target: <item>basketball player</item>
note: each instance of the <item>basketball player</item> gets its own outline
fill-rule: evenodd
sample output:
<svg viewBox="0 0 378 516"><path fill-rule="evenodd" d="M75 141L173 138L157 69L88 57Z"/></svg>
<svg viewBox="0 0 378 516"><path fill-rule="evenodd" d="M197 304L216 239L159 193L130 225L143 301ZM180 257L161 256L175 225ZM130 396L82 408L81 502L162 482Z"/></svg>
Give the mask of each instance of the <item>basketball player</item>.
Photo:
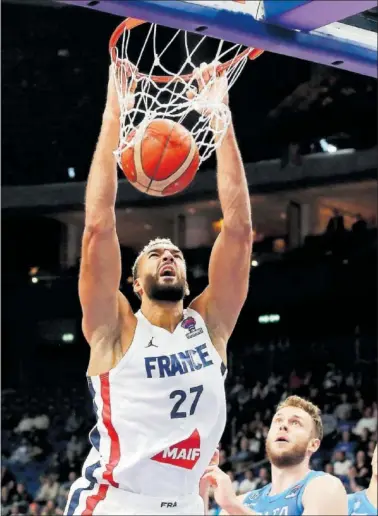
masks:
<svg viewBox="0 0 378 516"><path fill-rule="evenodd" d="M376 445L372 460L372 477L368 488L348 495L348 515L356 515L365 516L378 514L378 506L377 502L378 492L377 485L378 487L378 467L377 463L378 459L377 454L377 447Z"/></svg>
<svg viewBox="0 0 378 516"><path fill-rule="evenodd" d="M272 482L262 488L236 497L229 477L216 466L210 466L201 481L201 492L204 492L204 483L213 486L215 499L223 510L220 514L237 515L253 515L260 514L297 516L302 515L347 515L347 494L339 479L326 473L310 470L309 463L311 457L319 448L323 434L323 428L318 407L298 396L291 396L279 405L273 418L266 442L266 451L272 468Z"/></svg>
<svg viewBox="0 0 378 516"><path fill-rule="evenodd" d="M217 184L224 222L222 230L214 245L209 262L209 284L203 293L191 302L188 309L183 308L183 300L189 293L185 261L182 251L168 239L153 239L140 253L133 267L134 291L141 301L141 309L134 314L129 302L119 290L121 274L121 257L115 222L115 205L117 189L117 170L113 151L118 144L120 111L113 78L110 73L107 97L100 134L90 171L86 193L85 218L79 286L79 293L83 314L82 329L90 348L88 382L98 422L90 434L92 448L84 465L82 477L72 486L65 511L66 515L81 514L204 514L204 505L199 493L199 482L217 446L224 429L226 418L224 383L227 344L247 295L251 260L252 234L250 200L246 178L232 124L217 152ZM221 88L223 101L228 110L227 84L224 77L217 77L208 95L218 95ZM198 75L200 81L207 83L215 73L214 68L203 65ZM133 105L131 87L129 108Z"/></svg>

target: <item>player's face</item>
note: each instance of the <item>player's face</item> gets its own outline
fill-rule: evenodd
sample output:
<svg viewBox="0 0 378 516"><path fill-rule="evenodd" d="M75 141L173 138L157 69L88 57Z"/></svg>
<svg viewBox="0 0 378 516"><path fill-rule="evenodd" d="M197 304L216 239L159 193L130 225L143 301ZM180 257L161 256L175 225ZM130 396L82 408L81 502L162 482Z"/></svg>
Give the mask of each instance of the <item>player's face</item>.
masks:
<svg viewBox="0 0 378 516"><path fill-rule="evenodd" d="M182 252L178 248L171 246L166 246L162 247L155 247L148 251L141 259L138 269L139 276L138 281L143 291L152 301L177 302L182 300L187 293L186 271L186 267Z"/></svg>
<svg viewBox="0 0 378 516"><path fill-rule="evenodd" d="M377 461L378 463L378 458L377 445L376 445L373 456L372 461L372 471L374 476L377 476L378 474L378 466Z"/></svg>
<svg viewBox="0 0 378 516"><path fill-rule="evenodd" d="M294 407L286 407L281 409L274 415L266 441L266 449L268 457L272 464L281 468L293 466L299 464L304 460L306 456L309 456L317 450L320 444L319 440L314 438L314 423L310 415L302 409Z"/></svg>

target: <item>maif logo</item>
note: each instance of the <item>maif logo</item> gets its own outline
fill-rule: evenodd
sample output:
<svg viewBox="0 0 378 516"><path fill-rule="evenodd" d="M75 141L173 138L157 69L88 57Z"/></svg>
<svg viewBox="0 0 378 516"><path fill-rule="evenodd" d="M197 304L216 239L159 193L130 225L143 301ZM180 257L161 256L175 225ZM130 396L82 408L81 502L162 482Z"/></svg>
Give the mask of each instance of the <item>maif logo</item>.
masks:
<svg viewBox="0 0 378 516"><path fill-rule="evenodd" d="M190 436L190 437L167 448L150 459L164 464L168 464L185 469L192 470L200 458L200 436L196 428Z"/></svg>

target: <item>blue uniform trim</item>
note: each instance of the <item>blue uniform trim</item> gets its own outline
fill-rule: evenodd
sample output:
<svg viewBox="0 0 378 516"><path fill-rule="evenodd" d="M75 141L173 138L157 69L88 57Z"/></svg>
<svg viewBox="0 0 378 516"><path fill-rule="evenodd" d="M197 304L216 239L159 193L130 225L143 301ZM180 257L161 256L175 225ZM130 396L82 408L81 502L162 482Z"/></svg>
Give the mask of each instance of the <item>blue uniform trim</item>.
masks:
<svg viewBox="0 0 378 516"><path fill-rule="evenodd" d="M89 440L93 447L98 451L99 451L100 447L100 434L97 425L95 425L89 434ZM94 389L92 381L90 377L87 377L88 387L93 403L93 410L97 421L98 419L98 409L97 405L95 401L95 389Z"/></svg>
<svg viewBox="0 0 378 516"><path fill-rule="evenodd" d="M81 493L85 491L91 491L95 486L97 482L93 475L95 470L100 467L100 460L94 464L86 468L85 473L85 478L89 481L89 485L86 487L76 489L72 496L68 509L66 513L67 516L73 516L79 504L80 498Z"/></svg>

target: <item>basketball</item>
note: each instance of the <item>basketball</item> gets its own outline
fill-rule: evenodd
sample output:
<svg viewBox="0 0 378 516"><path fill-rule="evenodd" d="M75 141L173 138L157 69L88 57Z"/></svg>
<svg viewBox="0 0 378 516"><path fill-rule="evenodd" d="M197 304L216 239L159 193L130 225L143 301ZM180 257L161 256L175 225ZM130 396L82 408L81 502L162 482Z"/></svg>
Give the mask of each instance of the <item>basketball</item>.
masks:
<svg viewBox="0 0 378 516"><path fill-rule="evenodd" d="M134 187L143 192L153 196L168 196L173 195L185 189L191 182L195 176L199 165L199 150L192 135L183 125L168 119L156 119L146 124L140 126L128 136L130 141L136 134L135 144L121 151L121 167L126 177Z"/></svg>

